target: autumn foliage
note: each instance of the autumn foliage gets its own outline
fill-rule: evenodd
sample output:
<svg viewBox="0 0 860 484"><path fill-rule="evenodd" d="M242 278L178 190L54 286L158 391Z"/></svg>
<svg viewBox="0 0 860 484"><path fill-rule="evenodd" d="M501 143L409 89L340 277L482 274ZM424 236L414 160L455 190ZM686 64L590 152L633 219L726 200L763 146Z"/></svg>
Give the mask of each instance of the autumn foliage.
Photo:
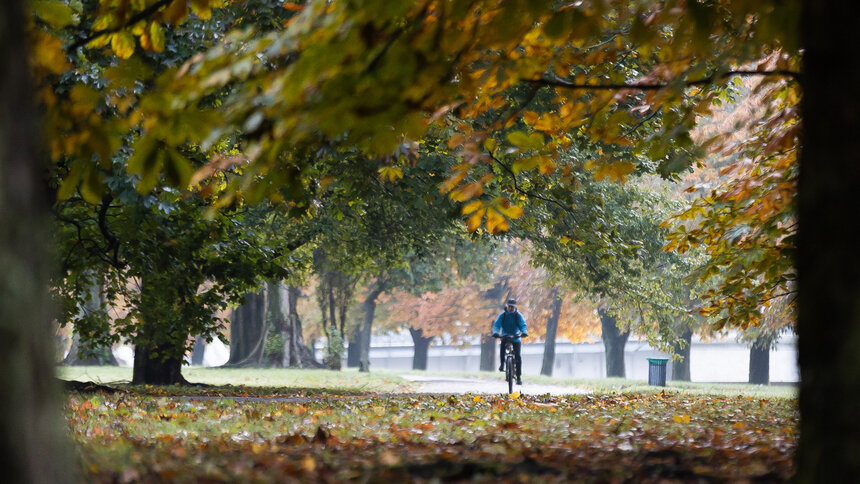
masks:
<svg viewBox="0 0 860 484"><path fill-rule="evenodd" d="M787 482L793 475L792 455L797 443L797 412L794 400L683 394L671 392L578 395L565 397L505 395L333 395L317 398L184 398L142 396L133 392L114 395L69 395L65 408L66 421L79 449L79 468L89 482L285 482L339 482L367 479L373 482L435 479L450 480L492 479L507 482L603 482L622 479L644 482L711 480Z"/></svg>

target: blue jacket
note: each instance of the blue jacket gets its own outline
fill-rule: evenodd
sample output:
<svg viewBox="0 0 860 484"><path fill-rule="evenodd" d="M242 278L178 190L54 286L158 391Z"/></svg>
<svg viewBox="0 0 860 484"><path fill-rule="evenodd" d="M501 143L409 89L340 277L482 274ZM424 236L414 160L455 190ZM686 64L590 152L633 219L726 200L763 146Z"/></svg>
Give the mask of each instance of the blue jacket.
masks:
<svg viewBox="0 0 860 484"><path fill-rule="evenodd" d="M526 335L528 332L525 320L521 313L517 310L512 313L508 313L506 309L498 316L493 325L493 334L499 333L502 336L513 336L518 332ZM521 340L518 336L512 339L515 342L520 342Z"/></svg>

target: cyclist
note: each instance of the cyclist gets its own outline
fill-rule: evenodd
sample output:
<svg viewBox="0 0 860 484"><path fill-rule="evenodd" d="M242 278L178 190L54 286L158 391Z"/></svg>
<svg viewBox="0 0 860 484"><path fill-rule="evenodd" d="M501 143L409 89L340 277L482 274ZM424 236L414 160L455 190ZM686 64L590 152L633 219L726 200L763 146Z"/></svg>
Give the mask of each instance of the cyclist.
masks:
<svg viewBox="0 0 860 484"><path fill-rule="evenodd" d="M528 334L526 323L524 318L520 312L518 312L516 299L508 299L506 305L505 309L496 319L493 325L493 336L497 338L501 336L508 336L512 337L515 363L516 369L516 385L522 385L521 374L521 342L520 335L527 338ZM500 354L501 364L498 371L505 371L504 366L505 362L504 345L500 344Z"/></svg>

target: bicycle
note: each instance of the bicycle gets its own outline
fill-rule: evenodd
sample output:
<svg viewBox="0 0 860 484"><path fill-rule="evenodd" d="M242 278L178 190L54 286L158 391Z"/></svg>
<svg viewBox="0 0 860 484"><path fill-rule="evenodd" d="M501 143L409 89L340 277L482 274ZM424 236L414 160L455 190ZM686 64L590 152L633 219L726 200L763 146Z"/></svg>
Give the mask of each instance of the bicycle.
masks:
<svg viewBox="0 0 860 484"><path fill-rule="evenodd" d="M495 336L501 338L501 342L505 350L505 379L508 385L508 390L509 394L513 393L513 387L515 376L515 371L514 367L515 363L513 347L513 336ZM521 335L518 332L517 337Z"/></svg>

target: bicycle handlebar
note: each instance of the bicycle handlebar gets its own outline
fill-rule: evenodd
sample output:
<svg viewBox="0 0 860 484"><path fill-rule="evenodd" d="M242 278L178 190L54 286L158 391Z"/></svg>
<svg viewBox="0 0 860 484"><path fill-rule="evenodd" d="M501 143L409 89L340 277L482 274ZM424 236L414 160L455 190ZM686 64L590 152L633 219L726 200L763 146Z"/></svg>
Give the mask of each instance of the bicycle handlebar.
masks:
<svg viewBox="0 0 860 484"><path fill-rule="evenodd" d="M512 337L528 337L527 333L525 335L520 332L518 332L513 335L499 335L498 333L494 333L492 336L495 338Z"/></svg>

